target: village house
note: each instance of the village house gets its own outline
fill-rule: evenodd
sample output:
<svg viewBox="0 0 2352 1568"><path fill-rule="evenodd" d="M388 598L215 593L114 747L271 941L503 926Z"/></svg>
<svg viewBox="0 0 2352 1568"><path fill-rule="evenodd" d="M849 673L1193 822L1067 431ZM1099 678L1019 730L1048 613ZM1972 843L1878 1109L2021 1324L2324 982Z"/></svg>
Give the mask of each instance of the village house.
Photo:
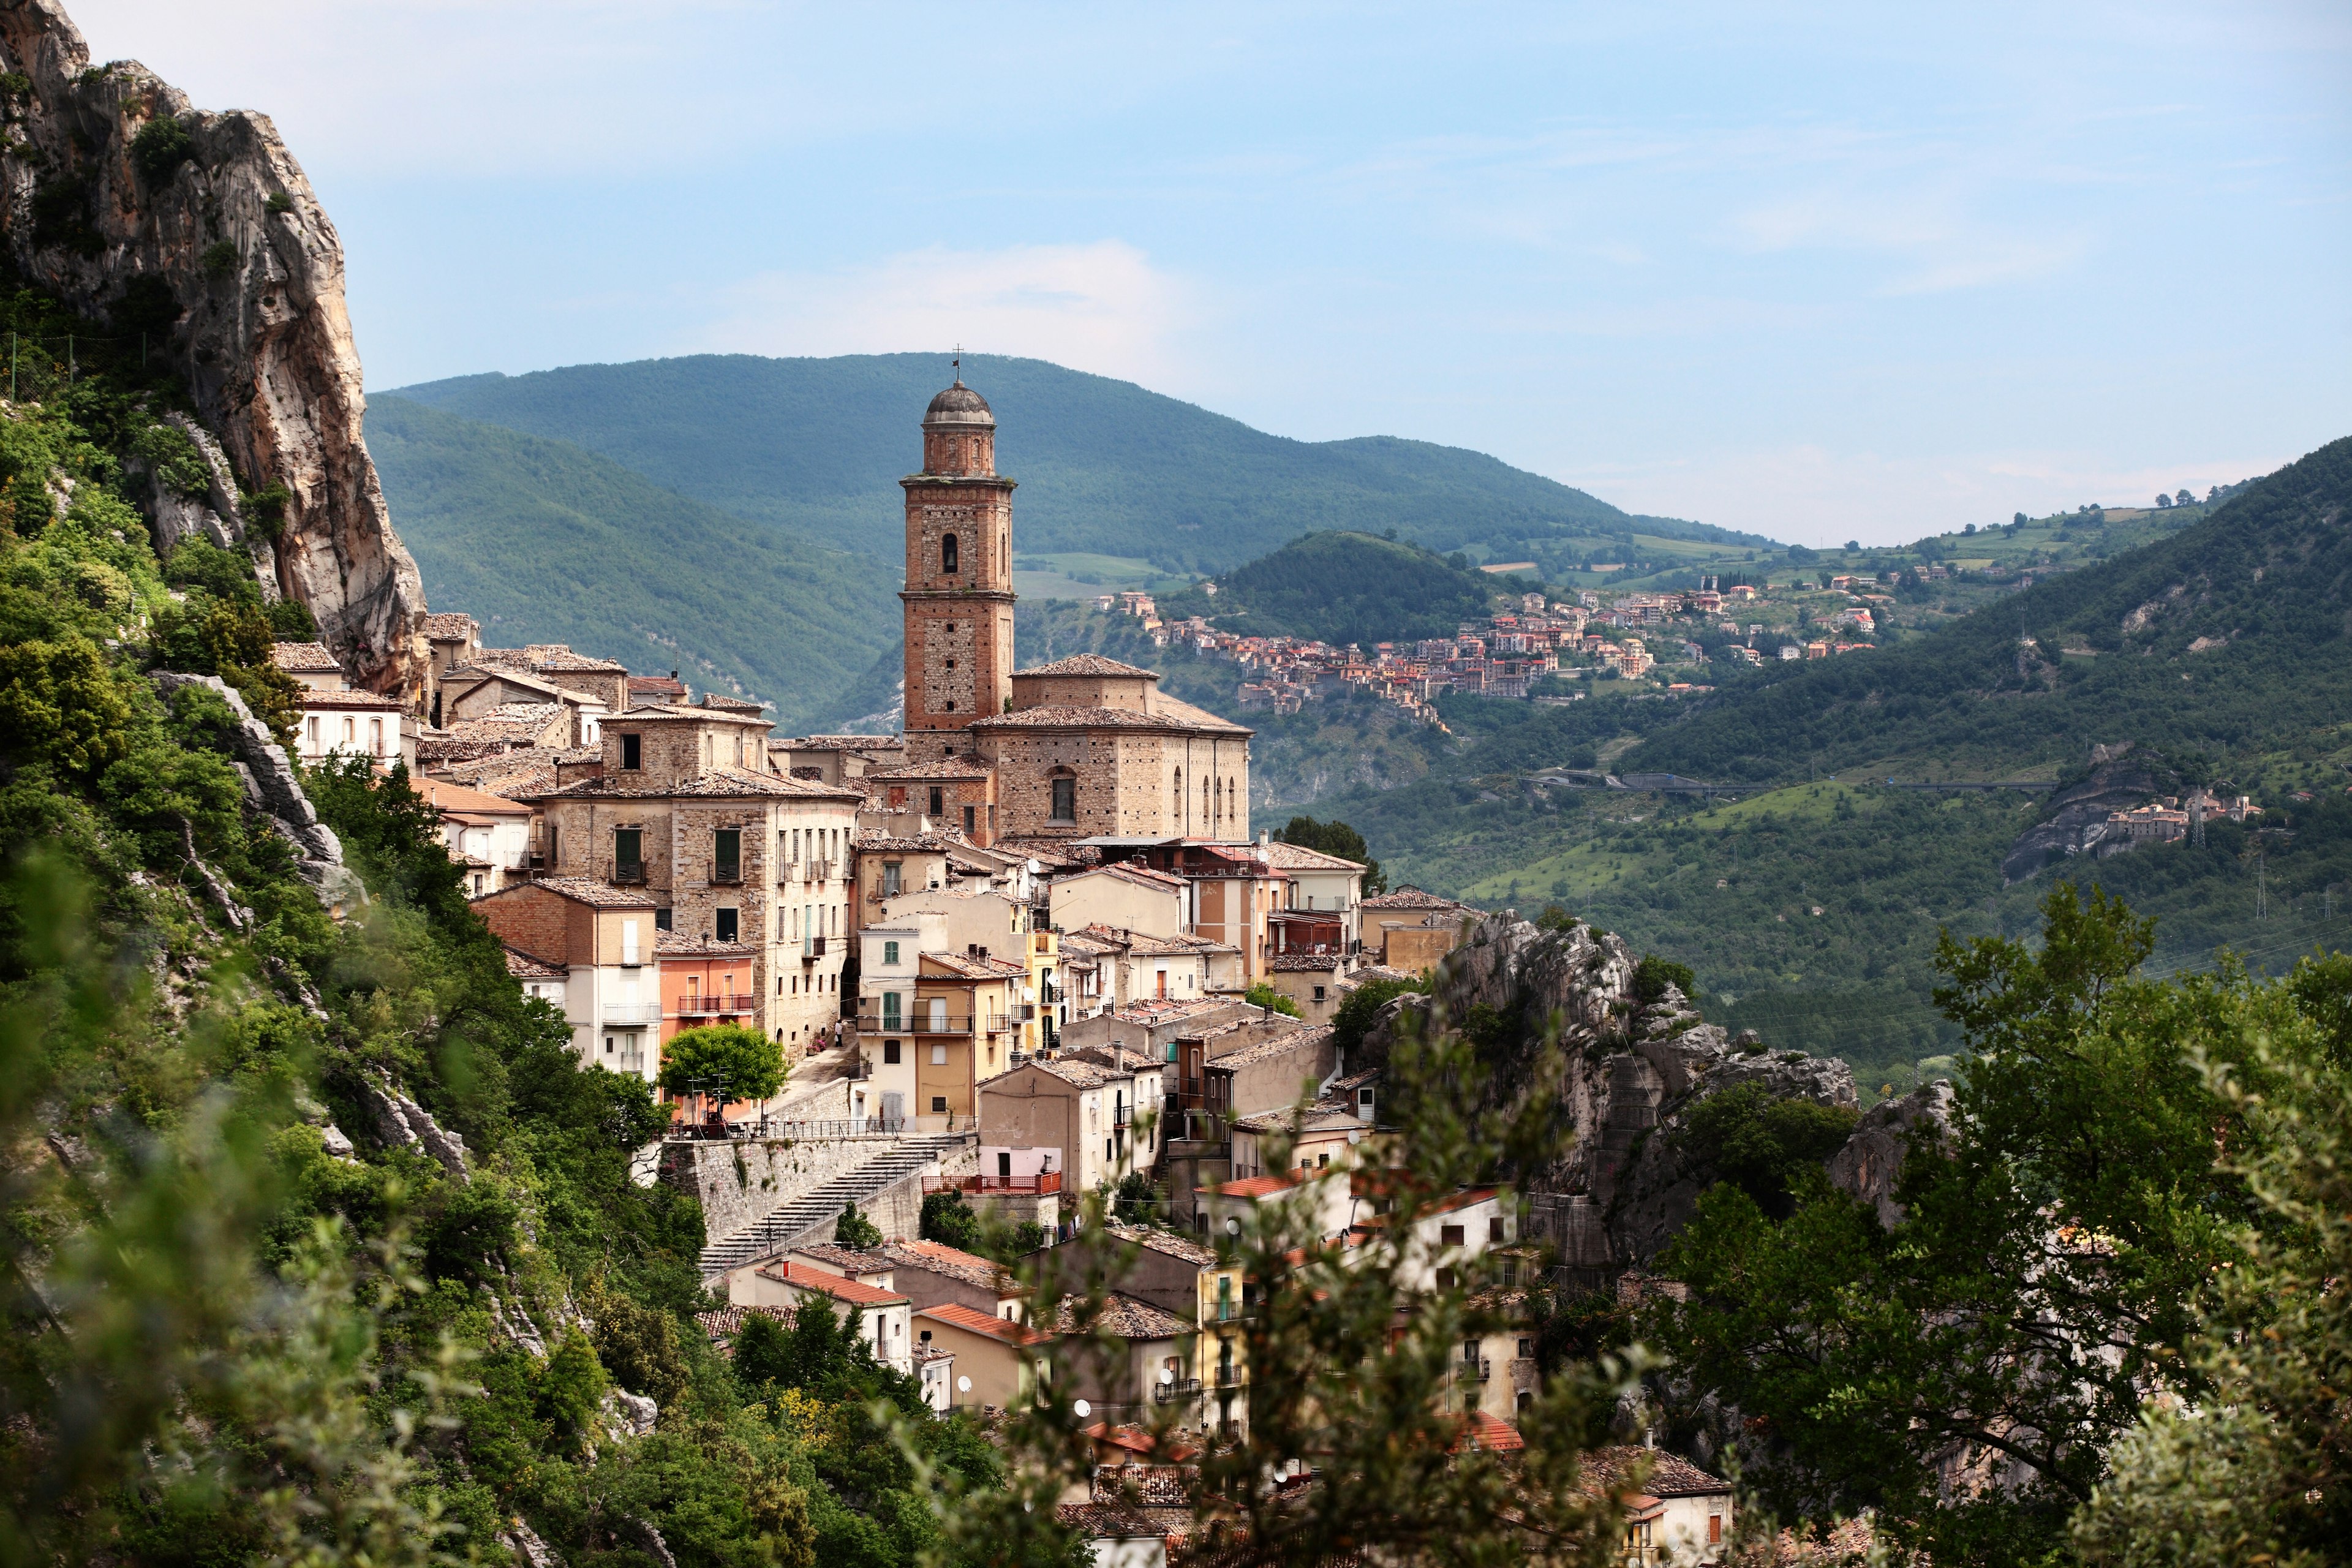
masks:
<svg viewBox="0 0 2352 1568"><path fill-rule="evenodd" d="M1007 1069L1019 1034L1018 997L1029 973L1025 962L950 951L945 932L946 918L937 911L921 911L904 921L860 932L860 976L856 1015L861 1081L851 1086L853 1112L937 1132L974 1125L980 1081Z"/></svg>
<svg viewBox="0 0 2352 1568"><path fill-rule="evenodd" d="M982 1146L1057 1150L1066 1191L1087 1191L1118 1182L1139 1167L1139 1116L1145 1087L1152 1088L1151 1114L1158 1114L1158 1064L1117 1053L1111 1063L1085 1059L1066 1049L1055 1058L1030 1061L988 1079L979 1087L980 1133ZM1148 1069L1146 1085L1138 1085L1139 1069Z"/></svg>
<svg viewBox="0 0 2352 1568"><path fill-rule="evenodd" d="M272 662L302 687L293 756L305 765L316 766L331 759L362 757L387 769L398 763L413 773L418 765L419 724L400 699L352 689L341 668L323 645L310 642L277 642L272 647Z"/></svg>
<svg viewBox="0 0 2352 1568"><path fill-rule="evenodd" d="M870 771L898 766L905 761L904 739L894 735L813 735L771 740L766 743L776 771L789 776L832 785L858 785Z"/></svg>
<svg viewBox="0 0 2352 1568"><path fill-rule="evenodd" d="M1729 1483L1708 1474L1681 1458L1647 1446L1603 1447L1585 1454L1581 1465L1589 1484L1597 1487L1640 1482L1628 1500L1622 1562L1625 1568L1664 1568L1670 1564L1722 1563L1730 1540L1734 1516L1734 1491Z"/></svg>
<svg viewBox="0 0 2352 1568"><path fill-rule="evenodd" d="M1047 889L1052 923L1068 931L1096 926L1166 937L1177 936L1185 931L1189 888L1182 878L1139 865L1114 862L1055 878Z"/></svg>
<svg viewBox="0 0 2352 1568"><path fill-rule="evenodd" d="M804 1300L823 1300L844 1321L856 1315L877 1362L904 1375L913 1374L915 1341L910 1324L911 1304L904 1295L884 1285L870 1284L796 1258L781 1258L734 1270L728 1277L729 1302L732 1306L797 1310Z"/></svg>
<svg viewBox="0 0 2352 1568"><path fill-rule="evenodd" d="M445 842L452 858L464 868L468 896L478 899L530 875L533 811L530 805L432 776L412 776L410 783L439 816Z"/></svg>
<svg viewBox="0 0 2352 1568"><path fill-rule="evenodd" d="M1478 910L1408 885L1363 900L1364 940L1368 949L1378 952L1382 966L1410 973L1428 973L1460 942L1465 923L1480 918Z"/></svg>
<svg viewBox="0 0 2352 1568"><path fill-rule="evenodd" d="M656 947L656 902L647 893L597 879L551 876L516 883L475 900L474 909L505 946L566 975L562 1001L582 1063L652 1080L659 1072L658 1029L663 1015Z"/></svg>

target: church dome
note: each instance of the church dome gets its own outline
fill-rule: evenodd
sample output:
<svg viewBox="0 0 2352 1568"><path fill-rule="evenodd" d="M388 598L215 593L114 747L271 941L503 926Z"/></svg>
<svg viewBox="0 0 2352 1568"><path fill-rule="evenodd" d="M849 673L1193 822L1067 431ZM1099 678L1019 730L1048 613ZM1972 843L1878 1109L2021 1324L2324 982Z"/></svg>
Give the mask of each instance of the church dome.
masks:
<svg viewBox="0 0 2352 1568"><path fill-rule="evenodd" d="M964 385L960 379L952 386L939 393L930 402L923 422L925 426L973 426L992 428L995 423L988 405L979 393Z"/></svg>

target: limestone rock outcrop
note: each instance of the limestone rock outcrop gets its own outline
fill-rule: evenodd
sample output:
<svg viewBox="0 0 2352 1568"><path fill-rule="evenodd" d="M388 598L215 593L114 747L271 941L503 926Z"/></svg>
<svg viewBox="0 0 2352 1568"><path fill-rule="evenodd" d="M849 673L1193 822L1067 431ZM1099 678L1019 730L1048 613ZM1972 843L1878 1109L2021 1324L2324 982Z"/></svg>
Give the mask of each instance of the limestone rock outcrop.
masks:
<svg viewBox="0 0 2352 1568"><path fill-rule="evenodd" d="M1714 1176L1704 1154L1681 1138L1690 1110L1706 1098L1743 1085L1758 1085L1772 1097L1853 1108L1858 1097L1846 1064L1794 1051L1768 1051L1747 1036L1737 1042L1703 1018L1672 984L1645 1005L1634 994L1636 959L1620 938L1584 925L1547 932L1507 911L1482 920L1442 964L1431 994L1399 996L1346 1065L1349 1070L1384 1064L1397 1039L1437 1016L1477 1039L1494 1103L1515 1104L1542 1080L1556 1083L1557 1123L1569 1141L1565 1153L1548 1169L1519 1173L1535 1238L1550 1243L1561 1261L1590 1279L1648 1263L1688 1221Z"/></svg>
<svg viewBox="0 0 2352 1568"><path fill-rule="evenodd" d="M1917 1133L1924 1130L1941 1146L1948 1144L1955 1091L1949 1080L1937 1079L1903 1097L1881 1103L1865 1113L1844 1146L1825 1163L1833 1184L1876 1208L1881 1224L1891 1228L1902 1218L1902 1207L1894 1199L1894 1188Z"/></svg>
<svg viewBox="0 0 2352 1568"><path fill-rule="evenodd" d="M306 605L352 679L375 690L421 697L425 669L425 598L415 563L394 531L362 436L362 381L345 307L341 239L268 116L248 110L197 111L186 96L133 61L92 67L85 42L58 0L0 0L0 238L19 272L85 314L114 322L118 336L146 332L192 386L202 424L235 471L201 502L179 497L153 521L176 533L194 527L252 553L265 583ZM168 120L181 135L140 133Z"/></svg>

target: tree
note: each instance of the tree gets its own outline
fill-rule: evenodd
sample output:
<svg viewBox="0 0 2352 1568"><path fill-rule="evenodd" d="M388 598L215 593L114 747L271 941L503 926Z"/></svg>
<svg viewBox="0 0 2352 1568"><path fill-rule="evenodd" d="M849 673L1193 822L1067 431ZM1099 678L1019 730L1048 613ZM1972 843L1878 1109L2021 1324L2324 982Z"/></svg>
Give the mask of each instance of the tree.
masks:
<svg viewBox="0 0 2352 1568"><path fill-rule="evenodd" d="M2133 977L2152 942L2148 924L2095 890L2086 901L2063 884L2044 899L2042 947L1993 939L1940 944L1938 1005L1966 1030L1973 1055L1962 1058L1949 1133L1916 1142L1895 1190L1903 1216L1892 1229L1809 1167L1781 1167L1797 1201L1779 1219L1750 1192L1726 1182L1710 1191L1663 1263L1692 1293L1657 1325L1696 1384L1740 1411L1774 1442L1771 1458L1752 1471L1780 1505L1874 1510L1894 1538L1946 1563L2023 1563L2059 1547L2070 1515L2104 1479L2108 1447L2135 1424L2152 1391L2200 1394L2208 1380L2181 1360L2194 1296L2213 1271L2243 1254L2227 1216L2246 1212L2244 1181L2213 1170L2213 1149L2234 1141L2240 1116L2215 1102L2189 1052L2243 1066L2246 1030L2292 1016L2289 994L2231 976L2161 985ZM1956 1464L1964 1485L1941 1484Z"/></svg>
<svg viewBox="0 0 2352 1568"><path fill-rule="evenodd" d="M1260 981L1247 989L1243 999L1247 1005L1296 1017L1301 1016L1297 1005L1290 998L1276 991L1269 982Z"/></svg>
<svg viewBox="0 0 2352 1568"><path fill-rule="evenodd" d="M982 1217L970 1207L961 1190L927 1194L923 1201L919 1226L919 1237L968 1252L979 1252L982 1240Z"/></svg>
<svg viewBox="0 0 2352 1568"><path fill-rule="evenodd" d="M730 1101L764 1099L774 1094L785 1079L781 1047L756 1029L739 1025L721 1024L685 1028L666 1043L660 1086L674 1096L702 1094L720 1108Z"/></svg>
<svg viewBox="0 0 2352 1568"><path fill-rule="evenodd" d="M1296 816L1272 836L1277 840L1363 864L1362 893L1371 897L1386 890L1387 885L1380 864L1370 853L1368 845L1361 834L1344 822L1335 820L1325 824L1304 815Z"/></svg>
<svg viewBox="0 0 2352 1568"><path fill-rule="evenodd" d="M878 1227L852 1203L845 1206L836 1224L834 1240L837 1245L861 1250L869 1249L879 1246L884 1239Z"/></svg>
<svg viewBox="0 0 2352 1568"><path fill-rule="evenodd" d="M2155 499L2155 506L2160 510L2168 510L2174 505L2170 493L2158 491Z"/></svg>
<svg viewBox="0 0 2352 1568"><path fill-rule="evenodd" d="M1845 542L1844 549L1849 552L1858 552L1862 547L1857 540L1850 540Z"/></svg>
<svg viewBox="0 0 2352 1568"><path fill-rule="evenodd" d="M2184 488L2177 492L2174 499L2176 505L2184 506L2193 504L2194 498L2189 490Z"/></svg>
<svg viewBox="0 0 2352 1568"><path fill-rule="evenodd" d="M2022 510L2014 513L2011 527L2021 527L2030 521L2027 515ZM1974 525L1970 525L1967 531L1975 532Z"/></svg>

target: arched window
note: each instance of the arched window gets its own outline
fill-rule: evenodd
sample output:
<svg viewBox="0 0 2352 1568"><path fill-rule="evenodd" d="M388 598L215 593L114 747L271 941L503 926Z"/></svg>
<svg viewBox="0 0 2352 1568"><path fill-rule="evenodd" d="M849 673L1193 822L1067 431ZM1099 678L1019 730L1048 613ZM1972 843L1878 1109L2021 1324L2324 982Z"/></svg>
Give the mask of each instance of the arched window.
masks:
<svg viewBox="0 0 2352 1568"><path fill-rule="evenodd" d="M941 568L943 574L952 575L959 572L959 541L955 534L950 533L943 536L940 548Z"/></svg>

